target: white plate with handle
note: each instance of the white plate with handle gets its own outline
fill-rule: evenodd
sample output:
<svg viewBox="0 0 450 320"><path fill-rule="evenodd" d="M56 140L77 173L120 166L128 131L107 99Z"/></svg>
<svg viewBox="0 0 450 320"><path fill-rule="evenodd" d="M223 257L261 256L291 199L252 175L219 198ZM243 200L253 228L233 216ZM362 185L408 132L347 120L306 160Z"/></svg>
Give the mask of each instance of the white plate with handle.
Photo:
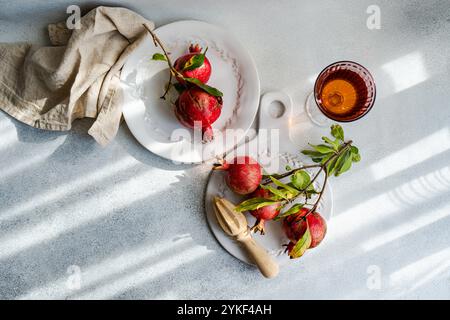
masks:
<svg viewBox="0 0 450 320"><path fill-rule="evenodd" d="M207 56L212 66L212 74L207 84L217 88L223 92L223 106L220 118L211 126L216 132L216 139L208 144L201 144L200 139L195 136L192 129L183 127L175 117L172 104L176 99L176 92L166 100L160 99L169 78L169 70L166 61L156 61L151 59L154 53L162 53L161 48L156 48L150 35L130 56L123 68L121 75L121 82L124 95L123 115L131 132L142 145L153 153L170 160L182 163L198 163L209 160L230 150L243 138L253 122L258 109L260 90L259 79L255 64L249 54L237 39L220 27L199 21L179 21L162 26L154 31L168 49L172 62L187 52L189 45L197 43L204 48L208 47ZM231 142L225 143L220 135L232 133Z"/></svg>
<svg viewBox="0 0 450 320"><path fill-rule="evenodd" d="M293 168L300 166L309 159L300 153L300 146L305 144L292 142L289 132L289 127L292 116L292 99L282 91L265 93L261 99L259 120L260 124L258 136L247 143L238 147L232 152L227 155L227 159L231 160L237 155L248 155L258 160L268 173L283 173L287 164ZM246 198L235 194L229 189L224 180L225 172L219 171L213 171L210 176L206 190L205 201L206 217L213 234L226 251L238 259L249 264L254 264L240 245L234 240L226 235L221 228L216 219L213 206L213 200L215 196L224 197L236 205ZM253 234L254 239L268 251L281 265L285 264L291 259L284 253L285 249L284 245L289 242L282 229L282 221L265 221L266 235ZM331 187L328 183L317 210L327 221L331 218L333 209L333 201ZM253 226L256 220L252 215L246 213L249 226ZM281 104L283 110L273 110L274 102ZM281 141L279 145L270 142L275 140ZM319 178L317 183L322 182ZM268 142L260 141L263 139Z"/></svg>

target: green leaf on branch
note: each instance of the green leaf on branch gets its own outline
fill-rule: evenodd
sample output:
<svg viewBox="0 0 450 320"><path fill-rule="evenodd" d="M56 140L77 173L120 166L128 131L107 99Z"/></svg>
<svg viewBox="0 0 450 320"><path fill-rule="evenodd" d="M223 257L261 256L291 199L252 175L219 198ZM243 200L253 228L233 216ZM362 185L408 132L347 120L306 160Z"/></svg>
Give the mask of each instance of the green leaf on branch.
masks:
<svg viewBox="0 0 450 320"><path fill-rule="evenodd" d="M310 176L307 172L303 170L298 170L300 171L296 171L291 177L291 181L294 186L299 190L303 190L307 187L310 182L311 181Z"/></svg>
<svg viewBox="0 0 450 320"><path fill-rule="evenodd" d="M336 176L338 176L347 171L351 168L352 162L352 155L350 151L348 156L342 165L338 170L336 173Z"/></svg>
<svg viewBox="0 0 450 320"><path fill-rule="evenodd" d="M351 165L351 152L350 150L346 150L337 158L337 162L336 163L334 173L335 171L335 176L339 176L342 172L341 172L344 165L349 160ZM348 167L347 170L349 169Z"/></svg>
<svg viewBox="0 0 450 320"><path fill-rule="evenodd" d="M327 154L323 154L319 152L312 150L302 150L301 153L310 157L311 157L313 162L317 163L321 162L324 157L328 155Z"/></svg>
<svg viewBox="0 0 450 320"><path fill-rule="evenodd" d="M328 146L323 144L317 145L308 144L312 147L319 153L321 154L325 154L334 153L335 151L334 149Z"/></svg>
<svg viewBox="0 0 450 320"><path fill-rule="evenodd" d="M361 159L361 158L360 154L353 154L352 157L352 161L355 162L355 163L360 161Z"/></svg>
<svg viewBox="0 0 450 320"><path fill-rule="evenodd" d="M289 200L290 197L289 196L285 191L281 190L269 185L262 185L261 188L269 191L274 195L276 196L275 199L271 199L274 200L279 200L280 198L282 199ZM277 197L279 198L276 198Z"/></svg>
<svg viewBox="0 0 450 320"><path fill-rule="evenodd" d="M299 204L294 204L293 206L283 213L279 215L275 218L272 220L277 221L290 215L298 213L298 212L302 207L303 209L304 204L303 204L297 203Z"/></svg>
<svg viewBox="0 0 450 320"><path fill-rule="evenodd" d="M351 147L352 161L355 162L359 162L361 160L361 156L360 156L358 148L354 146Z"/></svg>
<svg viewBox="0 0 450 320"><path fill-rule="evenodd" d="M328 162L327 166L326 167L326 171L328 176L331 176L334 172L336 167L337 157L335 157L335 158Z"/></svg>
<svg viewBox="0 0 450 320"><path fill-rule="evenodd" d="M159 53L155 53L154 55L153 53L152 60L167 61L166 57L163 54Z"/></svg>
<svg viewBox="0 0 450 320"><path fill-rule="evenodd" d="M334 152L333 154L328 154L321 159L320 163L323 164L327 163L330 159L331 158L336 155L334 154Z"/></svg>
<svg viewBox="0 0 450 320"><path fill-rule="evenodd" d="M207 85L203 83L199 80L195 78L182 78L187 82L193 84L200 88L206 92L216 97L222 97L223 95L223 93L217 89Z"/></svg>
<svg viewBox="0 0 450 320"><path fill-rule="evenodd" d="M301 257L306 251L310 246L312 241L311 234L310 232L308 223L306 221L307 225L307 226L306 230L304 234L297 242L289 253L290 258L292 259Z"/></svg>
<svg viewBox="0 0 450 320"><path fill-rule="evenodd" d="M344 133L343 129L340 125L336 124L335 124L331 126L331 134L333 137L342 141L344 141Z"/></svg>
<svg viewBox="0 0 450 320"><path fill-rule="evenodd" d="M194 55L189 59L186 61L183 67L182 71L188 71L193 70L202 66L204 62L205 58L205 55L207 48L206 48L205 52Z"/></svg>
<svg viewBox="0 0 450 320"><path fill-rule="evenodd" d="M325 156L321 153L313 150L304 150L303 149L302 154L309 156L313 158L321 157Z"/></svg>
<svg viewBox="0 0 450 320"><path fill-rule="evenodd" d="M261 198L257 197L258 198L252 198L244 201L237 206L236 206L235 210L239 212L249 211L258 209L267 206L272 205L278 203L277 201L270 200L265 198Z"/></svg>
<svg viewBox="0 0 450 320"><path fill-rule="evenodd" d="M336 151L340 150L339 149L340 144L338 140L339 139L334 140L334 141L330 139L329 138L324 136L323 138L322 136L322 140L327 143Z"/></svg>
<svg viewBox="0 0 450 320"><path fill-rule="evenodd" d="M299 191L296 189L286 184L285 184L273 177L271 177L272 182L277 186L285 190L293 196L295 196L299 194Z"/></svg>

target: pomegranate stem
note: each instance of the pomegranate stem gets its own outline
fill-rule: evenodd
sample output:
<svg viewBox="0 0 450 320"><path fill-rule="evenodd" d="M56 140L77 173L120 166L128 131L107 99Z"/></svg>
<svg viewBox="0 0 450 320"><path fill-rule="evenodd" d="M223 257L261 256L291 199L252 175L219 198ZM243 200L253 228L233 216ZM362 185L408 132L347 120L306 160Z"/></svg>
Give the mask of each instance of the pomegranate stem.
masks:
<svg viewBox="0 0 450 320"><path fill-rule="evenodd" d="M322 166L318 164L316 165L308 165L299 167L295 169L293 169L285 173L277 175L273 175L274 178L278 179L282 179L291 175L300 170L302 170L312 168L318 168ZM271 182L270 178L265 178L262 182L261 184L264 185L270 184L272 181Z"/></svg>
<svg viewBox="0 0 450 320"><path fill-rule="evenodd" d="M184 76L180 73L174 68L168 53L166 49L161 41L151 29L145 24L143 24L143 25L148 32L149 32L153 39L153 41L156 47L158 47L159 46L162 50L167 61L170 70L169 81L168 85L164 93L161 97L161 99L165 99L165 97L169 91L171 86L171 83L173 75L176 75L182 78Z"/></svg>

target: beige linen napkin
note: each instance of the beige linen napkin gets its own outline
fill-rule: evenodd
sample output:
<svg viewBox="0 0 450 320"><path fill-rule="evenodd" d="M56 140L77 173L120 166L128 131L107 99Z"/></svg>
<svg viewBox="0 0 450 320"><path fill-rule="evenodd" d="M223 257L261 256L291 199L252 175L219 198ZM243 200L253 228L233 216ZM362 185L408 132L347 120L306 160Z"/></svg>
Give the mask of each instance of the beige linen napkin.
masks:
<svg viewBox="0 0 450 320"><path fill-rule="evenodd" d="M64 23L49 25L49 37L54 46L36 48L28 44L0 44L0 108L22 122L37 128L52 130L69 130L74 119L86 117L97 118L88 133L102 145L106 145L116 134L121 120L121 97L119 87L120 70L129 54L145 39L147 32L143 26L145 23L150 29L154 29L154 24L128 9L109 7L97 7L81 18L81 29L68 30Z"/></svg>

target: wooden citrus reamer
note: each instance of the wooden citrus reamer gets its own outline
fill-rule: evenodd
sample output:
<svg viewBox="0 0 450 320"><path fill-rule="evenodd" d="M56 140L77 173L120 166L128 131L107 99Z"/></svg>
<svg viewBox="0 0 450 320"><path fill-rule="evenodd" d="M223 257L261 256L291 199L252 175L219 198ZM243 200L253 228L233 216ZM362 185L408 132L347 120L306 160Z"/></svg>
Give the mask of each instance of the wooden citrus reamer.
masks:
<svg viewBox="0 0 450 320"><path fill-rule="evenodd" d="M219 225L221 226L225 233L234 238L243 245L249 256L255 263L263 275L268 278L272 278L278 275L279 270L279 266L267 252L267 251L254 241L249 230L246 218L243 214L234 210L235 205L223 198L215 197L213 201L214 203L214 209Z"/></svg>

